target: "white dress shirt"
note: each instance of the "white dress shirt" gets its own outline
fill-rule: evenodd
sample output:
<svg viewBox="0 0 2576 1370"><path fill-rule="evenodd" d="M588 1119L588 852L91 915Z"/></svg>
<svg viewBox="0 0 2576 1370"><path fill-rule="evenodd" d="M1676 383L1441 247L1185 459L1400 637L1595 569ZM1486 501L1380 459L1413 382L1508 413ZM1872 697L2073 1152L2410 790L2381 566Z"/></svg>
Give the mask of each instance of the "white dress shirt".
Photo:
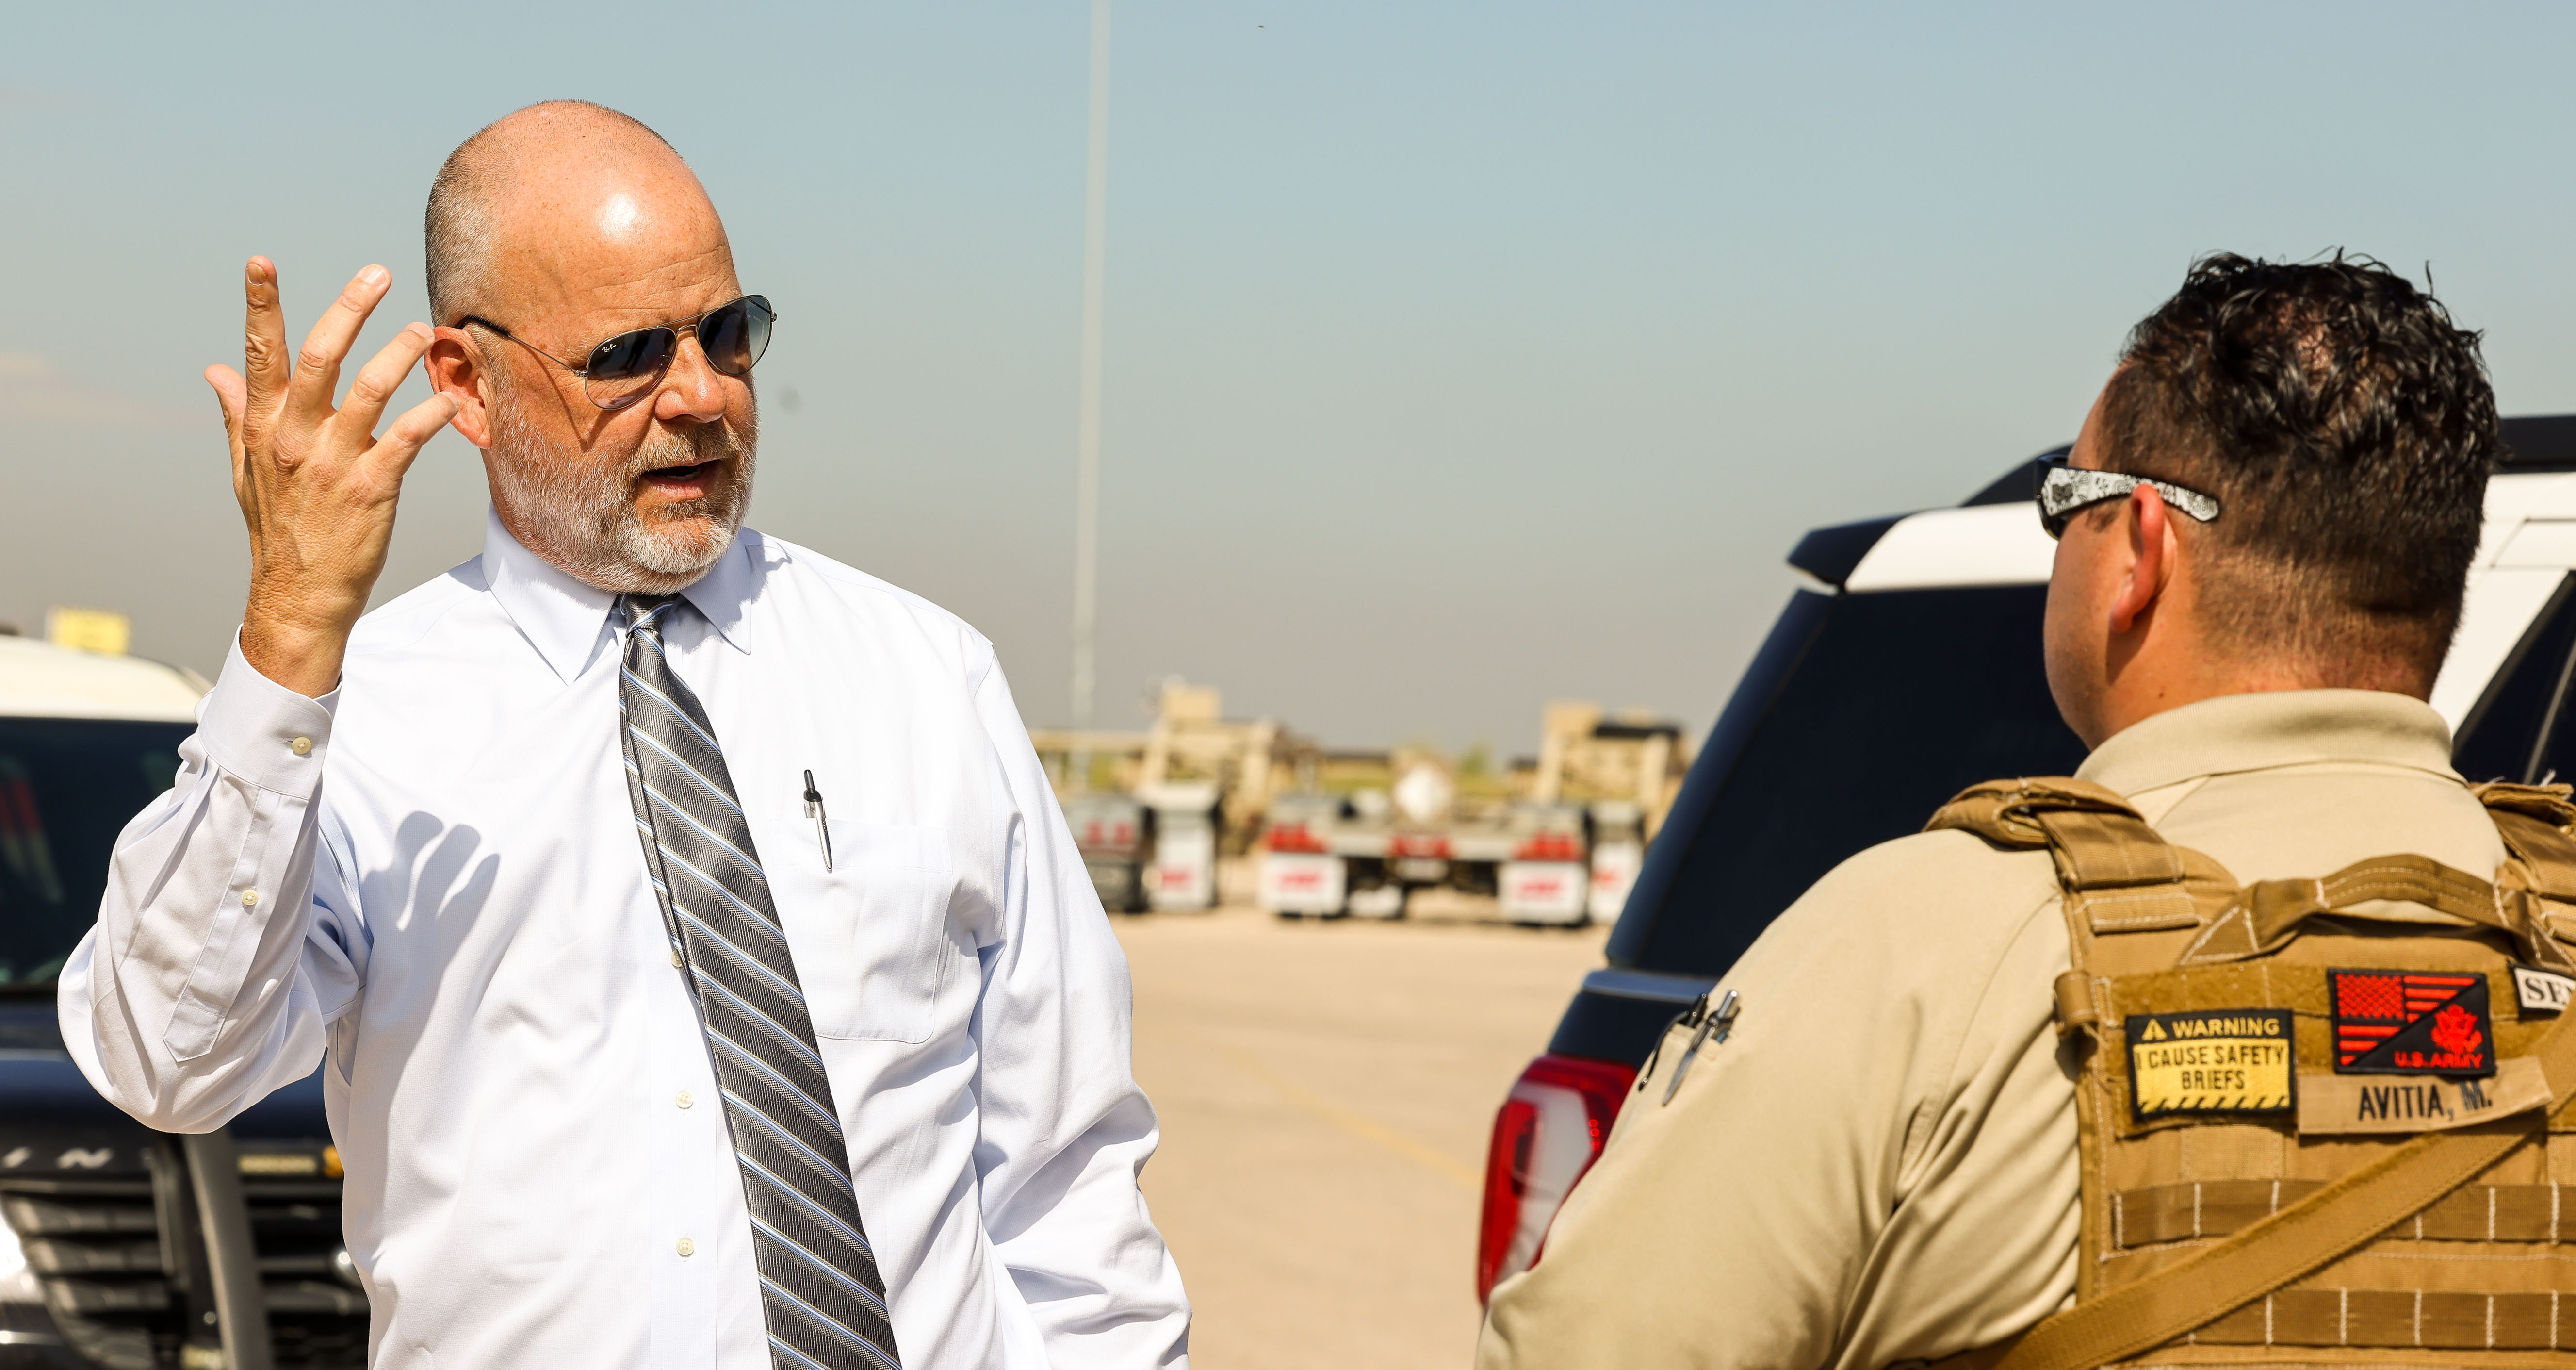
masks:
<svg viewBox="0 0 2576 1370"><path fill-rule="evenodd" d="M323 1062L331 1127L346 1169L345 1238L373 1301L372 1366L757 1370L770 1364L743 1188L703 1036L645 877L617 736L621 635L610 597L536 558L490 518L483 555L365 617L352 637L340 689L318 702L276 686L234 652L202 709L176 787L129 824L119 841L99 923L60 974L60 1015L71 1052L102 1094L154 1128L204 1132ZM1136 1182L1159 1137L1152 1109L1131 1078L1128 971L985 638L926 601L798 547L747 531L664 622L669 659L711 715L806 992L907 1367L1185 1365L1188 1305ZM801 799L808 769L825 801L832 869Z"/></svg>

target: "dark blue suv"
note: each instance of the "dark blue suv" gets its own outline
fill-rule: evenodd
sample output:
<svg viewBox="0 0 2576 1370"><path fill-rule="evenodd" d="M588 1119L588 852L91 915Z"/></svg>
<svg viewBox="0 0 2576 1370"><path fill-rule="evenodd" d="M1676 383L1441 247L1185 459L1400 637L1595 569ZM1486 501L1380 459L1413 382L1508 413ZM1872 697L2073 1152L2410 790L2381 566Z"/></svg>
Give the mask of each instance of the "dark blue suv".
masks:
<svg viewBox="0 0 2576 1370"><path fill-rule="evenodd" d="M369 1308L341 1242L341 1178L326 1123L320 1075L272 1094L214 1136L185 1138L151 1132L97 1095L75 1065L56 1026L55 975L96 918L112 845L123 826L173 780L193 686L171 669L0 637L0 1285L0 1369L96 1367L130 1370L364 1366ZM79 709L159 717L65 717Z"/></svg>

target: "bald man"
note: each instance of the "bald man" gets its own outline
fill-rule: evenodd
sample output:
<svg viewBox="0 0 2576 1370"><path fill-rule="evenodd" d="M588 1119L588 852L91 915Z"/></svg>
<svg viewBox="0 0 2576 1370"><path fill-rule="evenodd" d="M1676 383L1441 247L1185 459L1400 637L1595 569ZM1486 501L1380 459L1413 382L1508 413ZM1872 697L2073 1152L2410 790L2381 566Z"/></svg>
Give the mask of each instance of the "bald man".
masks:
<svg viewBox="0 0 2576 1370"><path fill-rule="evenodd" d="M412 323L337 391L342 361L390 282L381 266L360 271L289 358L274 265L250 259L244 370L213 367L253 558L244 622L172 789L124 830L98 924L59 977L65 1040L99 1091L152 1128L206 1132L319 1065L345 1179L346 1244L374 1307L369 1362L378 1367L1135 1367L1185 1364L1188 1304L1136 1186L1158 1128L1129 1071L1128 974L986 638L926 601L803 548L742 528L758 441L753 374L777 314L738 281L722 221L685 162L641 123L599 107L561 101L519 111L459 146L434 182L426 235L433 326ZM481 555L368 614L408 464L443 425L482 450L492 499ZM435 395L387 422L387 400L424 357Z"/></svg>

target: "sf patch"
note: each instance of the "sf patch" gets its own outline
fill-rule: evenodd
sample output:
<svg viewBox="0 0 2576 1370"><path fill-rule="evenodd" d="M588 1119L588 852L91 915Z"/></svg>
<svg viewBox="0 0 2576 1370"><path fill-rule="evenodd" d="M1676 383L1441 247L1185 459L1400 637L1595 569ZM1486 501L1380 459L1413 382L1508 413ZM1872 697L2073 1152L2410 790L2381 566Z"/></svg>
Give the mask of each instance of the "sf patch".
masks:
<svg viewBox="0 0 2576 1370"><path fill-rule="evenodd" d="M2433 1075L2452 1078L2493 1076L2496 1066L2488 980L2482 973L2384 970L2329 970L2334 1016L2336 1073Z"/></svg>
<svg viewBox="0 0 2576 1370"><path fill-rule="evenodd" d="M2552 1015L2564 1012L2576 996L2576 977L2516 962L2508 962L2516 992L2519 1010L2525 1015Z"/></svg>
<svg viewBox="0 0 2576 1370"><path fill-rule="evenodd" d="M2125 1018L2133 1112L2138 1121L2188 1114L2278 1113L2292 1110L2296 1101L2291 1010L2244 1009L2136 1015Z"/></svg>

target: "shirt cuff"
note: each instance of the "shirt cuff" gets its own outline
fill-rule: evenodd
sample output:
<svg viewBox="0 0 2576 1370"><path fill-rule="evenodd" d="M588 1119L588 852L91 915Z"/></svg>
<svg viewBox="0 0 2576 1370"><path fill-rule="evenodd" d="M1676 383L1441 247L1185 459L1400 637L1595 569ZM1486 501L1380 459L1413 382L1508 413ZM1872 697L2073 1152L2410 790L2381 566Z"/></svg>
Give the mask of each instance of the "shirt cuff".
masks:
<svg viewBox="0 0 2576 1370"><path fill-rule="evenodd" d="M237 634L215 686L199 707L198 734L210 760L225 771L275 792L309 797L316 789L334 721L338 688L316 700L274 683L247 662L239 650Z"/></svg>

